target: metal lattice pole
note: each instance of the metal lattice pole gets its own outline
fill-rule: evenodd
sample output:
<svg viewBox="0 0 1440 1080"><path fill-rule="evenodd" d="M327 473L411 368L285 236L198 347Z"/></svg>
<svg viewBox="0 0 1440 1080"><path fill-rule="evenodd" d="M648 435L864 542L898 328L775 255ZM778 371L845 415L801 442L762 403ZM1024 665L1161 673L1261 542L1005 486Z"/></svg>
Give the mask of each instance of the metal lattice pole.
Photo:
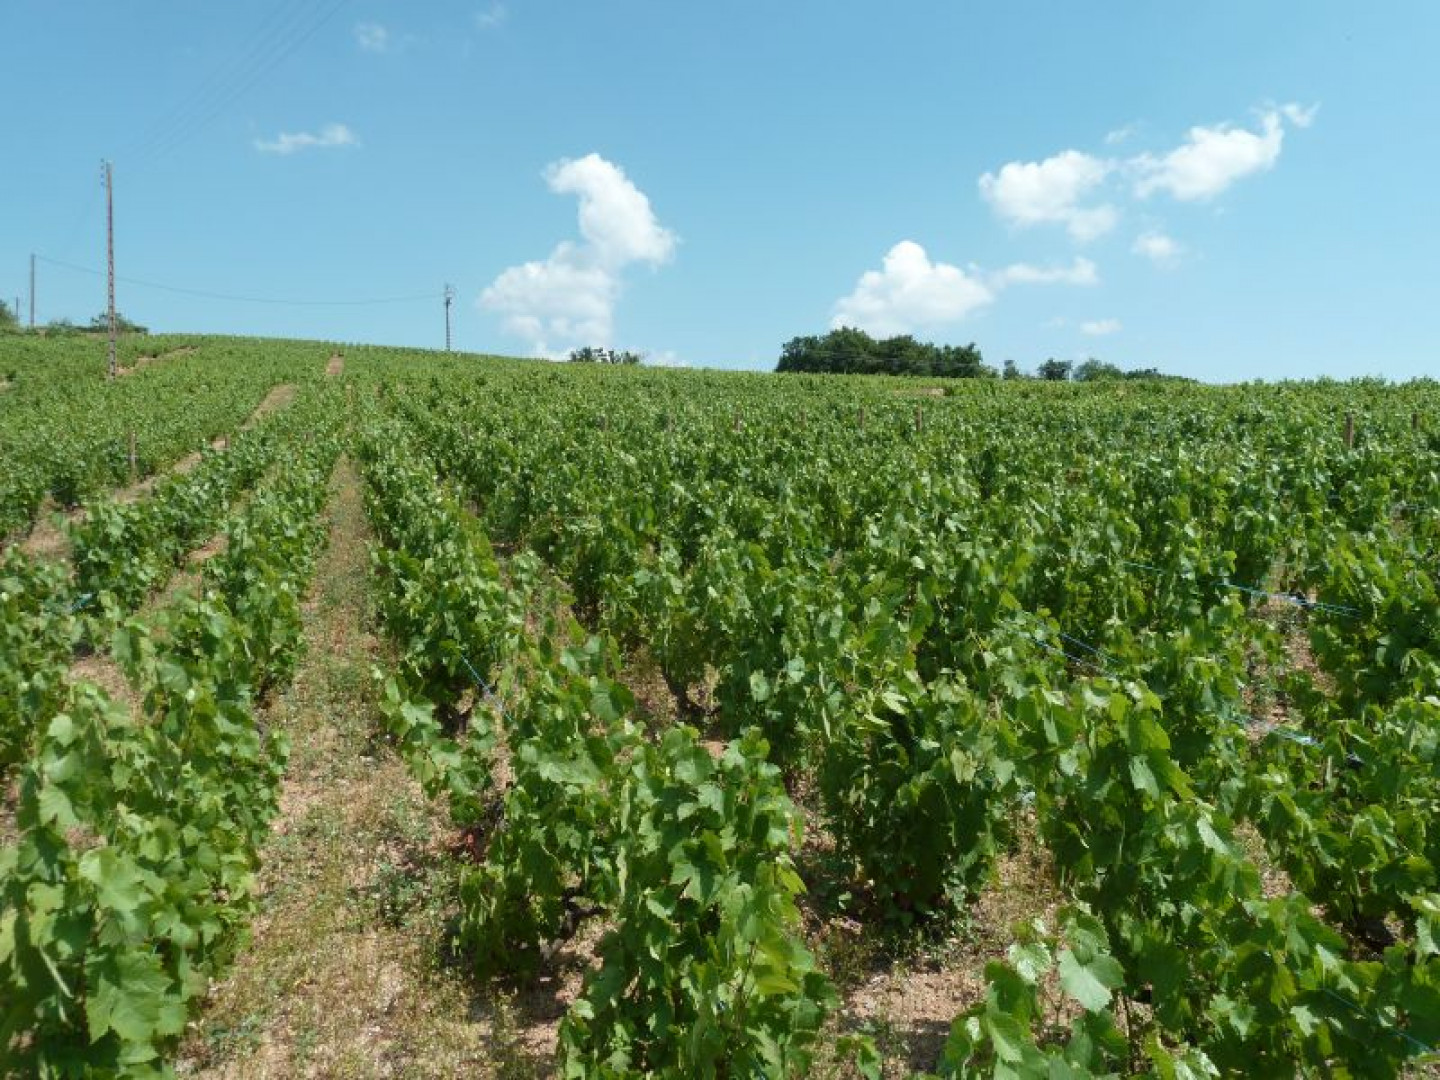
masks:
<svg viewBox="0 0 1440 1080"><path fill-rule="evenodd" d="M445 351L451 352L451 319L450 312L454 294L454 288L448 283L444 287L445 329Z"/></svg>
<svg viewBox="0 0 1440 1080"><path fill-rule="evenodd" d="M106 161L103 163L107 210L107 267L108 289L108 376L112 379L116 377L118 368L117 353L117 328L115 308L115 278L113 233L114 229L113 214L113 170L110 162Z"/></svg>

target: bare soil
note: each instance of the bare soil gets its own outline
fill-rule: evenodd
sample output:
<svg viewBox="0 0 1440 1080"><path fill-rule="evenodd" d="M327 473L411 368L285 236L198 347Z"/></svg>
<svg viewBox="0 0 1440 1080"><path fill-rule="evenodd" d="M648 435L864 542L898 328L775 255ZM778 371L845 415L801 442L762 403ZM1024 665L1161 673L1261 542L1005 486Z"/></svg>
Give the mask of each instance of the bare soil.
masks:
<svg viewBox="0 0 1440 1080"><path fill-rule="evenodd" d="M57 562L67 561L71 553L70 544L63 530L63 523L78 523L85 515L82 508L62 510L47 498L37 513L31 531L18 541L20 549L32 558ZM196 450L182 457L164 470L113 491L110 496L117 502L133 502L149 496L163 477L183 475L194 469L202 459L204 452ZM292 384L281 384L273 387L242 426L241 430L252 426L264 416L287 406L293 401L298 389ZM222 450L228 447L231 437L222 435L211 441L211 449Z"/></svg>
<svg viewBox="0 0 1440 1080"><path fill-rule="evenodd" d="M129 367L117 367L117 375L121 377L128 376L156 363L161 361L195 353L197 349L193 346L185 346L157 355L145 355L138 357L135 363Z"/></svg>
<svg viewBox="0 0 1440 1080"><path fill-rule="evenodd" d="M896 954L876 928L855 918L828 918L822 925L810 921L812 947L841 994L842 1004L826 1026L829 1034L869 1033L882 1053L886 1077L935 1070L953 1021L960 1014L983 1001L987 990L984 974L986 963L1005 958L1018 924L1040 919L1053 931L1063 896L1054 878L1050 859L1030 820L1023 820L1015 850L1000 857L993 876L954 932L944 940ZM818 1077L853 1076L849 1063L829 1059L822 1052L813 1073Z"/></svg>
<svg viewBox="0 0 1440 1080"><path fill-rule="evenodd" d="M539 984L513 996L478 988L447 954L445 923L454 912L455 852L465 847L444 806L428 801L394 752L377 736L371 668L387 659L385 645L368 629L372 622L368 543L359 476L347 461L336 468L328 510L329 542L304 609L307 653L292 685L267 709L266 722L286 732L293 748L271 840L262 853L262 907L248 944L225 979L213 986L206 1009L191 1025L176 1066L183 1077L350 1077L533 1076L548 1071L558 997L568 992L564 949L556 959L558 986Z"/></svg>
<svg viewBox="0 0 1440 1080"><path fill-rule="evenodd" d="M265 416L291 404L296 396L297 388L294 384L279 384L272 388L241 428L243 430L252 426Z"/></svg>
<svg viewBox="0 0 1440 1080"><path fill-rule="evenodd" d="M344 360L343 355L337 353L332 355L328 360L325 375L332 377L337 376L342 374L344 370Z"/></svg>

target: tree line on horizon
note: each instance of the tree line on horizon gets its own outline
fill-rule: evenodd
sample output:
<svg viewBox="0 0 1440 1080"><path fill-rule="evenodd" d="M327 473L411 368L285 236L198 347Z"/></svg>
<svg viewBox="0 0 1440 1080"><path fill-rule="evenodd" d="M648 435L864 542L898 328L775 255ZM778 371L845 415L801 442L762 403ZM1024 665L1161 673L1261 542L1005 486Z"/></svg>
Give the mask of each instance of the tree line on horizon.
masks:
<svg viewBox="0 0 1440 1080"><path fill-rule="evenodd" d="M980 349L974 342L963 346L943 345L919 341L911 334L876 339L861 329L843 327L822 335L799 335L783 345L776 372L924 376L952 378L1034 378L1050 381L1085 381L1167 379L1191 381L1150 368L1130 370L1093 358L1077 363L1050 358L1038 366L1033 376L1022 372L1013 360L1007 359L1000 371L985 363Z"/></svg>

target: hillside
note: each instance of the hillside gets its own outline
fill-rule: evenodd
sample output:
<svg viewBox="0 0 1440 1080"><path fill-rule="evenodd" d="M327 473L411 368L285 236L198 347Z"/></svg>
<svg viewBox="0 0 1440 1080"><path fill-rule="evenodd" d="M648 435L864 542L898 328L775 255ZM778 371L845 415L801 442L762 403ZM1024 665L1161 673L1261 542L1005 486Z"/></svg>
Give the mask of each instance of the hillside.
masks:
<svg viewBox="0 0 1440 1080"><path fill-rule="evenodd" d="M106 380L103 342L0 336L0 941L0 1055L14 1075L359 1076L1401 1075L1433 1062L1440 1031L1440 384L1327 381L1227 387L743 373L564 364L342 344L194 336L126 338L120 379Z"/></svg>

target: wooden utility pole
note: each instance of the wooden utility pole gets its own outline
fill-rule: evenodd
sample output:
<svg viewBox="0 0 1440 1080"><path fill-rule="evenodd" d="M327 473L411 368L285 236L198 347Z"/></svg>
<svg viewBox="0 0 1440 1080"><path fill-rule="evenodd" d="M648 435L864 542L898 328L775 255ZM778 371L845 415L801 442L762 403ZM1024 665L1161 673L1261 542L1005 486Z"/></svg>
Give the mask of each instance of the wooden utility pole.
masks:
<svg viewBox="0 0 1440 1080"><path fill-rule="evenodd" d="M452 302L454 297L454 288L447 282L444 287L445 333L445 348L448 354L451 350L451 318L450 314Z"/></svg>
<svg viewBox="0 0 1440 1080"><path fill-rule="evenodd" d="M113 170L110 162L106 160L103 164L107 209L107 268L108 290L108 378L115 379L118 371L117 348L117 326L115 308L115 283L113 229Z"/></svg>
<svg viewBox="0 0 1440 1080"><path fill-rule="evenodd" d="M32 252L30 259L30 275L29 282L30 286L29 295L29 326L33 331L35 324L35 283L36 277L35 273L36 257ZM17 308L16 316L18 323L19 313Z"/></svg>

